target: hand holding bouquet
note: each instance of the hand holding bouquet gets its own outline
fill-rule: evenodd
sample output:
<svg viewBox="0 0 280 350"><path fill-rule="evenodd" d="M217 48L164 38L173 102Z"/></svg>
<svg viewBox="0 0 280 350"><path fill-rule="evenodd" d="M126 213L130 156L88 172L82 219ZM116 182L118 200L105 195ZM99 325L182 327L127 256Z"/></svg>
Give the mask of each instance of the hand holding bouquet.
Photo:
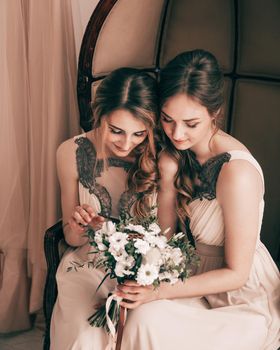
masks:
<svg viewBox="0 0 280 350"><path fill-rule="evenodd" d="M184 281L189 275L191 271L191 267L198 264L198 258L193 247L192 247L183 233L174 234L169 241L161 231L154 216L141 221L141 225L132 221L122 221L116 224L111 221L105 222L100 230L95 232L90 229L87 232L90 241L90 245L94 247L92 253L97 254L92 263L92 267L105 269L106 274L100 285L103 283L106 278L116 279L119 284L123 284L125 281L130 280L136 281L140 286L152 286L157 289L161 282L167 282L173 284L179 280ZM103 327L110 333L114 333L120 317L120 299L114 293L108 296L106 305L99 307L95 313L88 320L92 326Z"/></svg>

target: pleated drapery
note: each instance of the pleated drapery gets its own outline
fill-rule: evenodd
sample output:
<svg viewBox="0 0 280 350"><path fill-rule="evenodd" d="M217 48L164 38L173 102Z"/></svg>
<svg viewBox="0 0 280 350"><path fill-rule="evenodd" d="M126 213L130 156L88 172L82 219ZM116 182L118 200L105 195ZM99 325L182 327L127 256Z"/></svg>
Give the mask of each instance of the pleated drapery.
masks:
<svg viewBox="0 0 280 350"><path fill-rule="evenodd" d="M30 314L35 313L42 307L42 299L45 280L46 265L43 250L43 237L45 229L56 222L60 216L59 188L56 174L55 155L57 147L62 141L80 132L78 124L78 112L76 98L76 59L71 2L67 0L1 0L0 5L0 67L1 71L0 88L0 258L0 334L30 328Z"/></svg>

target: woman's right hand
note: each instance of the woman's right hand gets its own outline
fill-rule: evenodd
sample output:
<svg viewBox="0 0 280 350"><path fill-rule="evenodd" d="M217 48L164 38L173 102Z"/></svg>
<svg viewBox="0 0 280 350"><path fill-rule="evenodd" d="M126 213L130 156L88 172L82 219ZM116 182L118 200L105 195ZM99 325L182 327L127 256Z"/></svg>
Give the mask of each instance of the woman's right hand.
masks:
<svg viewBox="0 0 280 350"><path fill-rule="evenodd" d="M87 226L91 226L94 230L96 230L100 229L102 225L105 220L105 218L97 214L90 205L86 204L84 204L80 206L76 206L68 222L69 225L72 230L76 232L83 233L84 233L85 229Z"/></svg>

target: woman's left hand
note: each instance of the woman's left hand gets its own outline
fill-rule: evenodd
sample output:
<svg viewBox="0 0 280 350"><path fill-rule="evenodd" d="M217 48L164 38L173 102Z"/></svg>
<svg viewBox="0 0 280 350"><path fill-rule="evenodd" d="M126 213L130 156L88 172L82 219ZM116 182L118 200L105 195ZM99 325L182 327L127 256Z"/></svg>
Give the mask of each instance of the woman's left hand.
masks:
<svg viewBox="0 0 280 350"><path fill-rule="evenodd" d="M158 290L153 285L147 286L140 286L137 282L128 280L123 283L118 285L116 295L123 298L123 299L120 305L128 309L134 309L142 304L157 300L158 298Z"/></svg>

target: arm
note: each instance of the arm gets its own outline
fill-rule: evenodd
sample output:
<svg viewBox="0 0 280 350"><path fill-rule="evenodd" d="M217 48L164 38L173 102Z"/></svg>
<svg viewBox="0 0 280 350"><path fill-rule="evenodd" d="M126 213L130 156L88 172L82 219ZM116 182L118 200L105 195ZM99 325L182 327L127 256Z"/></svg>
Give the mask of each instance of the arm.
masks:
<svg viewBox="0 0 280 350"><path fill-rule="evenodd" d="M263 192L263 188L261 179L256 169L246 161L236 160L224 165L219 177L217 185L217 199L221 206L223 213L225 228L225 267L200 274L191 277L184 282L178 282L173 286L167 283L161 285L157 291L152 288L133 285L133 282L128 282L121 289L121 297L135 302L131 304L123 301L123 305L129 308L134 308L143 303L158 299L170 299L177 298L201 296L234 290L243 286L246 282L248 278L252 264L258 232L259 218L259 204L261 200Z"/></svg>
<svg viewBox="0 0 280 350"><path fill-rule="evenodd" d="M252 264L258 232L259 218L259 204L261 200L263 192L263 188L261 178L257 171L248 161L236 160L224 165L219 176L217 186L217 199L221 206L223 213L225 229L225 267L220 269L214 270L194 276L189 279L184 283L178 283L175 288L168 285L163 285L160 289L160 298L171 298L200 296L219 293L237 289L243 286L246 282L248 278Z"/></svg>
<svg viewBox="0 0 280 350"><path fill-rule="evenodd" d="M158 200L158 217L160 226L163 231L170 227L170 229L167 233L167 237L170 238L176 231L177 224L176 201L177 192L174 183L174 178L176 174L178 167L177 162L166 153L164 151L160 156L158 164L160 175L159 187Z"/></svg>
<svg viewBox="0 0 280 350"><path fill-rule="evenodd" d="M78 175L76 165L76 160L75 156L76 152L76 145L73 141L73 139L69 139L60 145L57 151L57 169L61 192L61 202L63 218L65 239L68 244L72 246L81 246L87 242L87 238L83 236L86 230L80 225L95 224L94 220L102 222L102 218L95 213L91 207L85 204L84 203L81 207L79 203L78 184Z"/></svg>

